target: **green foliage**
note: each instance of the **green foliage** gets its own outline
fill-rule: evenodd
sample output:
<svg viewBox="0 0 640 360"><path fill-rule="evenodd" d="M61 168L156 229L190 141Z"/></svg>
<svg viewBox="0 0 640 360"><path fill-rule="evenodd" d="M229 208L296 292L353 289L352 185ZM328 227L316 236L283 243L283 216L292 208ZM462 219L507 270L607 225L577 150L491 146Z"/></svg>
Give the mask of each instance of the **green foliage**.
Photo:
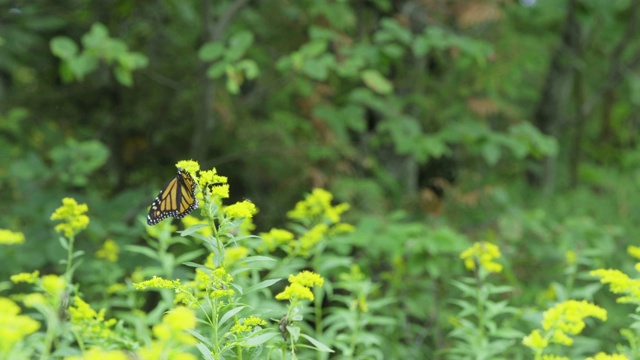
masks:
<svg viewBox="0 0 640 360"><path fill-rule="evenodd" d="M83 81L86 75L96 70L100 61L104 61L107 66L114 65L113 73L117 81L121 84L130 88L133 84L132 72L137 69L146 67L148 63L147 57L141 53L129 51L127 46L122 40L111 38L106 27L102 24L97 23L92 26L90 31L83 36L81 40L84 49L79 51L78 46L72 39L62 36L54 37L50 43L51 52L62 60L60 67L60 75L63 81L68 82L75 81Z"/></svg>
<svg viewBox="0 0 640 360"><path fill-rule="evenodd" d="M122 350L142 358L190 356L205 358L465 358L526 359L535 354L522 338L537 329L542 340L554 332L540 321L558 305L582 299L607 310L607 321L589 320L570 346L538 343L544 354L575 359L610 359L615 352L638 358L637 316L632 308L622 305L588 274L595 269L618 268L633 285L634 264L622 250L637 239L640 150L636 120L638 99L636 14L630 2L558 1L515 2L396 2L300 1L138 2L125 0L111 6L83 0L55 4L46 1L6 2L0 19L0 197L5 209L0 218L0 257L0 287L3 296L0 317L21 326L8 358L123 357ZM144 227L144 211L178 158L199 158L231 178L236 198L250 198L261 210L253 223L228 214L223 204L203 203L201 218L185 217L180 233L167 221L151 228ZM89 205L87 228L71 237L55 235L49 217L67 196ZM499 246L501 273L468 275L460 254L477 239ZM293 216L285 211L313 186L332 190L310 194L331 217ZM324 277L323 287L300 287L284 279L309 269ZM181 284L138 291L132 288L155 277ZM8 283L11 274L39 269L32 282ZM543 191L526 181L539 173L552 185ZM303 299L276 300L273 296L298 289ZM190 298L196 311L173 302ZM352 206L333 206L331 194ZM54 273L67 282L61 293ZM232 280L213 272L222 267ZM58 316L67 303L69 316Z"/></svg>

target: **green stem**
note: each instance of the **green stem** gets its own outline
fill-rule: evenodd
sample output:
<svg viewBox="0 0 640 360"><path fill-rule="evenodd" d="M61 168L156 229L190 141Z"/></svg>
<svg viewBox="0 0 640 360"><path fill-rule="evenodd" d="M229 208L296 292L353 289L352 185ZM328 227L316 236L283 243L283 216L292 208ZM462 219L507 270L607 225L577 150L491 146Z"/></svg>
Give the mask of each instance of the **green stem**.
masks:
<svg viewBox="0 0 640 360"><path fill-rule="evenodd" d="M483 278L482 271L481 268L476 279L477 279L476 294L477 317L478 321L478 336L481 340L485 335L485 328L484 330L485 324L484 310L485 304L484 305L483 284Z"/></svg>
<svg viewBox="0 0 640 360"><path fill-rule="evenodd" d="M66 280L68 284L70 284L72 279L72 275L71 270L73 258L73 249L75 236L71 236L69 239L68 244L68 252L66 268L65 273L65 280Z"/></svg>
<svg viewBox="0 0 640 360"><path fill-rule="evenodd" d="M52 311L48 311L47 317L47 330L44 341L43 345L43 349L40 358L42 360L48 360L50 357L50 350L52 346L54 340L56 336L56 332L59 327L58 319L57 315Z"/></svg>

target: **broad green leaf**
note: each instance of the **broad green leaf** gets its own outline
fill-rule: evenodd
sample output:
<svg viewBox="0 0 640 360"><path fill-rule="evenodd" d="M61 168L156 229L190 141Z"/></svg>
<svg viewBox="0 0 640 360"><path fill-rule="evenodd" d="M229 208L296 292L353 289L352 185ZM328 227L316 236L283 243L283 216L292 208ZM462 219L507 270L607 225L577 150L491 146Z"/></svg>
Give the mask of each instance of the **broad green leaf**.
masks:
<svg viewBox="0 0 640 360"><path fill-rule="evenodd" d="M237 306L227 312L220 318L218 326L224 325L223 324L235 315L248 306L240 305L235 305Z"/></svg>
<svg viewBox="0 0 640 360"><path fill-rule="evenodd" d="M237 64L237 68L241 70L244 74L246 79L250 80L256 78L259 74L259 70L257 65L255 61L248 59L246 59L241 61Z"/></svg>
<svg viewBox="0 0 640 360"><path fill-rule="evenodd" d="M312 337L309 336L305 334L300 334L300 336L306 339L310 342L315 346L317 350L324 352L330 352L330 353L334 352L333 350L321 342Z"/></svg>
<svg viewBox="0 0 640 360"><path fill-rule="evenodd" d="M254 38L254 34L249 31L245 30L238 33L232 36L229 42L230 48L232 49L236 48L244 52L253 44Z"/></svg>
<svg viewBox="0 0 640 360"><path fill-rule="evenodd" d="M133 80L132 76L131 71L123 67L119 66L116 66L113 71L115 77L119 83L125 86L130 87L133 85Z"/></svg>
<svg viewBox="0 0 640 360"><path fill-rule="evenodd" d="M95 48L95 49L103 47L105 43L109 37L107 27L100 23L95 23L91 28L89 32L82 36L81 41L85 48L89 48L90 49Z"/></svg>
<svg viewBox="0 0 640 360"><path fill-rule="evenodd" d="M365 70L361 73L361 77L364 83L371 89L376 92L380 94L390 94L393 90L393 86L384 76L380 74L377 70L369 69L370 70Z"/></svg>
<svg viewBox="0 0 640 360"><path fill-rule="evenodd" d="M265 280L261 282L246 289L245 294L247 294L256 291L260 289L269 287L274 284L282 280L283 279L268 279L270 280Z"/></svg>
<svg viewBox="0 0 640 360"><path fill-rule="evenodd" d="M215 60L219 58L224 54L225 48L224 44L217 42L208 42L199 49L198 56L202 61L211 61Z"/></svg>
<svg viewBox="0 0 640 360"><path fill-rule="evenodd" d="M220 77L224 75L226 71L227 66L227 62L221 61L213 64L208 68L207 72L207 76L210 78L215 79Z"/></svg>
<svg viewBox="0 0 640 360"><path fill-rule="evenodd" d="M268 341L280 334L273 332L268 332L270 333L260 334L262 335L253 336L246 340L245 343L248 346L257 346L267 342Z"/></svg>
<svg viewBox="0 0 640 360"><path fill-rule="evenodd" d="M75 56L78 52L78 46L74 41L67 37L62 36L58 36L53 38L50 42L50 48L53 54L63 59L67 60Z"/></svg>

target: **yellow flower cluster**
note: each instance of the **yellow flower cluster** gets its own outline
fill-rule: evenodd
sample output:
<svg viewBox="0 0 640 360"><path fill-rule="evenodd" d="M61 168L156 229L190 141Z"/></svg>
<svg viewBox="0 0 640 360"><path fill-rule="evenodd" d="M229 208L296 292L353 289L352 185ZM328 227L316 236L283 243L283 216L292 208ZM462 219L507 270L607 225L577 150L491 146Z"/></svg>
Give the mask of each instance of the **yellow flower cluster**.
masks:
<svg viewBox="0 0 640 360"><path fill-rule="evenodd" d="M628 254L637 259L640 259L640 247L634 246L629 246L627 249Z"/></svg>
<svg viewBox="0 0 640 360"><path fill-rule="evenodd" d="M148 280L133 284L134 289L139 290L145 290L150 288L171 289L177 289L180 285L180 279L172 280L167 280L160 277L154 276L153 278Z"/></svg>
<svg viewBox="0 0 640 360"><path fill-rule="evenodd" d="M74 296L74 306L69 307L70 320L75 330L85 339L94 339L96 340L107 339L113 335L111 328L117 323L116 319L105 320L105 309L101 309L98 313L87 303L78 296Z"/></svg>
<svg viewBox="0 0 640 360"><path fill-rule="evenodd" d="M625 295L618 298L616 302L623 303L627 303L640 304L640 279L633 279L623 272L616 269L598 269L590 272L590 275L595 276L600 278L600 282L604 284L609 283L610 291L616 294L622 294Z"/></svg>
<svg viewBox="0 0 640 360"><path fill-rule="evenodd" d="M102 349L98 347L94 347L80 355L74 356L70 356L63 358L66 360L128 360L129 358L125 352L118 350L108 350Z"/></svg>
<svg viewBox="0 0 640 360"><path fill-rule="evenodd" d="M226 247L224 255L224 262L225 266L228 266L235 262L248 256L249 252L248 248L241 246L236 246L234 247Z"/></svg>
<svg viewBox="0 0 640 360"><path fill-rule="evenodd" d="M137 355L143 360L169 359L182 360L197 360L196 356L180 349L183 347L197 345L197 340L187 331L195 328L197 321L195 313L191 309L182 306L178 306L164 315L161 323L154 326L152 331L156 339L148 345L138 350Z"/></svg>
<svg viewBox="0 0 640 360"><path fill-rule="evenodd" d="M586 358L585 360L628 360L630 359L626 356L621 354L611 354L611 355L601 352L595 355L596 356Z"/></svg>
<svg viewBox="0 0 640 360"><path fill-rule="evenodd" d="M27 336L37 331L40 327L40 323L24 315L20 315L20 308L16 303L9 299L0 297L0 357L4 354L9 354L15 345L21 341Z"/></svg>
<svg viewBox="0 0 640 360"><path fill-rule="evenodd" d="M229 197L229 189L228 178L217 174L217 170L214 168L211 170L204 170L200 172L198 181L202 189L208 189L213 197L221 199Z"/></svg>
<svg viewBox="0 0 640 360"><path fill-rule="evenodd" d="M502 265L494 261L501 256L500 249L494 244L486 242L477 242L472 246L461 253L460 258L464 261L465 267L469 270L476 270L476 264L490 273L498 273L502 271Z"/></svg>
<svg viewBox="0 0 640 360"><path fill-rule="evenodd" d="M306 270L294 275L290 275L288 280L290 284L286 287L284 291L276 295L276 300L290 300L294 299L303 300L314 300L314 296L311 290L312 286L323 286L324 279L318 274Z"/></svg>
<svg viewBox="0 0 640 360"><path fill-rule="evenodd" d="M226 215L232 218L240 219L241 218L252 218L254 214L258 211L255 205L251 201L246 200L227 206L226 206L224 210Z"/></svg>
<svg viewBox="0 0 640 360"><path fill-rule="evenodd" d="M0 244L9 245L17 244L21 244L25 242L25 237L23 233L10 231L5 229L0 229Z"/></svg>
<svg viewBox="0 0 640 360"><path fill-rule="evenodd" d="M62 222L54 227L56 232L64 234L65 237L69 238L73 237L82 230L83 230L89 225L89 217L83 214L88 211L88 206L85 204L78 204L74 198L64 198L62 201L63 205L54 211L54 212L51 216L51 220L61 220Z"/></svg>
<svg viewBox="0 0 640 360"><path fill-rule="evenodd" d="M279 245L283 244L287 244L295 238L294 234L286 230L274 228L267 233L260 233L260 237L262 238L262 246L257 250L262 251L267 250L270 252L274 251Z"/></svg>
<svg viewBox="0 0 640 360"><path fill-rule="evenodd" d="M11 281L15 283L19 283L21 282L34 284L39 278L39 274L40 274L38 270L33 271L35 272L29 273L21 273L13 275L10 278Z"/></svg>
<svg viewBox="0 0 640 360"><path fill-rule="evenodd" d="M318 243L322 240L327 233L330 228L325 224L317 224L306 232L300 238L300 254L304 256L308 255L310 250Z"/></svg>
<svg viewBox="0 0 640 360"><path fill-rule="evenodd" d="M55 298L60 298L66 287L67 284L64 278L54 274L42 276L41 281L42 288L50 295Z"/></svg>
<svg viewBox="0 0 640 360"><path fill-rule="evenodd" d="M198 162L197 161L189 160L180 160L182 161L178 161L175 165L178 169L181 169L187 172L192 175L194 175L200 170L200 166Z"/></svg>
<svg viewBox="0 0 640 360"><path fill-rule="evenodd" d="M593 317L605 321L607 317L606 310L596 305L585 301L569 300L558 304L552 308L544 312L543 317L542 326L544 333L537 329L523 339L523 344L535 350L540 350L544 349L551 343L555 343L568 346L573 345L573 340L569 335L577 335L584 329L585 325L584 319L588 317Z"/></svg>
<svg viewBox="0 0 640 360"><path fill-rule="evenodd" d="M96 257L106 260L110 262L117 262L120 249L116 242L108 238L103 244L102 248L96 252Z"/></svg>
<svg viewBox="0 0 640 360"><path fill-rule="evenodd" d="M267 324L266 321L258 317L252 316L248 316L250 317L245 318L240 321L236 322L234 326L231 328L231 332L236 333L249 332L253 330L257 326L263 326Z"/></svg>
<svg viewBox="0 0 640 360"><path fill-rule="evenodd" d="M349 209L349 204L345 203L338 204L337 206L332 206L331 203L333 196L331 193L323 189L316 188L303 200L299 202L295 205L294 209L288 212L287 215L291 220L298 220L303 222L309 219L325 218L331 223L339 223L341 218L341 214Z"/></svg>

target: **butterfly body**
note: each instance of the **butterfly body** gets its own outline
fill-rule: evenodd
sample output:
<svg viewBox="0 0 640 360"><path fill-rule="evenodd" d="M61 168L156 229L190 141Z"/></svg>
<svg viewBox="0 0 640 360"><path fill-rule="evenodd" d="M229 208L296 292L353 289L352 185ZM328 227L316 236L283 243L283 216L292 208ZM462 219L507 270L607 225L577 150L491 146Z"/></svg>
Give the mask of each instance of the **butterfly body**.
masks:
<svg viewBox="0 0 640 360"><path fill-rule="evenodd" d="M147 218L148 225L154 225L169 217L173 217L177 219L181 219L199 206L198 201L195 196L196 183L189 173L178 168L178 173L159 193L152 203Z"/></svg>

